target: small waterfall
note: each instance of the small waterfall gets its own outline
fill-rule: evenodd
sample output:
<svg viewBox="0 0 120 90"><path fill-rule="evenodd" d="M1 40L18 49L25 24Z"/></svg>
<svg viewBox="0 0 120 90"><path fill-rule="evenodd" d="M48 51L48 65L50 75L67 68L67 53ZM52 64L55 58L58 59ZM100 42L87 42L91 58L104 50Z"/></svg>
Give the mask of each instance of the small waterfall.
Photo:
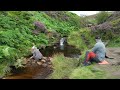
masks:
<svg viewBox="0 0 120 90"><path fill-rule="evenodd" d="M64 50L64 44L65 38L61 38L60 41L60 49L63 50Z"/></svg>
<svg viewBox="0 0 120 90"><path fill-rule="evenodd" d="M60 41L60 46L63 46L64 44L65 38L61 38Z"/></svg>

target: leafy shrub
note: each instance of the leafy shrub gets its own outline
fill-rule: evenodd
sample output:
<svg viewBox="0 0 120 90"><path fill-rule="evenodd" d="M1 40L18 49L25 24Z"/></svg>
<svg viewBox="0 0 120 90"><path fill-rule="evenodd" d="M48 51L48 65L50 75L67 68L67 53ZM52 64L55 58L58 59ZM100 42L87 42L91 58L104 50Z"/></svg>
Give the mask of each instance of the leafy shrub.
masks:
<svg viewBox="0 0 120 90"><path fill-rule="evenodd" d="M15 48L13 48L6 46L0 46L0 50L1 54L0 52L1 56L0 54L1 57L0 62L4 62L3 61L11 64L15 62L15 61L18 57L17 52Z"/></svg>
<svg viewBox="0 0 120 90"><path fill-rule="evenodd" d="M109 16L108 12L104 11L102 11L98 13L96 17L97 23L100 24L106 21L106 20Z"/></svg>
<svg viewBox="0 0 120 90"><path fill-rule="evenodd" d="M46 28L44 24L38 21L37 21L35 22L34 23L34 24L36 28L36 30L39 30L44 33L46 30Z"/></svg>
<svg viewBox="0 0 120 90"><path fill-rule="evenodd" d="M4 75L8 75L11 71L11 69L8 65L6 66L2 69L4 71L2 71Z"/></svg>
<svg viewBox="0 0 120 90"><path fill-rule="evenodd" d="M95 35L94 37L91 33L91 30L87 28L82 28L78 31L75 31L71 32L69 36L68 37L68 43L71 45L73 45L80 49L81 49L81 51L87 50L88 48L92 48L95 42L94 39Z"/></svg>
<svg viewBox="0 0 120 90"><path fill-rule="evenodd" d="M22 56L19 60L18 58L15 63L14 62L14 66L17 68L22 67L24 67L23 63L24 65L24 58Z"/></svg>

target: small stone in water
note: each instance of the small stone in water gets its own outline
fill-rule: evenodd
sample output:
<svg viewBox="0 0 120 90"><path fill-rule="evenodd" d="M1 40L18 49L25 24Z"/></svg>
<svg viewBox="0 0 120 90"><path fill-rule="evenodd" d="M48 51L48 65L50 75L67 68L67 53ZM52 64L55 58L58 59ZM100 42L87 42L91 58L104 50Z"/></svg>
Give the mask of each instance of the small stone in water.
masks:
<svg viewBox="0 0 120 90"><path fill-rule="evenodd" d="M50 68L54 67L52 65L48 65L49 69Z"/></svg>
<svg viewBox="0 0 120 90"><path fill-rule="evenodd" d="M45 63L47 61L44 60L42 60L40 61Z"/></svg>
<svg viewBox="0 0 120 90"><path fill-rule="evenodd" d="M45 64L42 64L43 67L47 67L47 64L43 63Z"/></svg>
<svg viewBox="0 0 120 90"><path fill-rule="evenodd" d="M42 65L42 63L41 62L37 62L38 65Z"/></svg>
<svg viewBox="0 0 120 90"><path fill-rule="evenodd" d="M47 63L50 65L53 63L49 62Z"/></svg>

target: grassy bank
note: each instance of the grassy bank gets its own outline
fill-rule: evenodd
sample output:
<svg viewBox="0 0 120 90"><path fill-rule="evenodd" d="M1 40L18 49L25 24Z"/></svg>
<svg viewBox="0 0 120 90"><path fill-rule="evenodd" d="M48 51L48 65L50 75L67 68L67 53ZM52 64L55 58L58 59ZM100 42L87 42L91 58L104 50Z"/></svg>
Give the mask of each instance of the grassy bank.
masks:
<svg viewBox="0 0 120 90"><path fill-rule="evenodd" d="M72 72L76 67L78 63L78 60L76 59L72 59L64 57L64 55L62 54L57 54L53 56L53 60L52 60L54 72L51 74L49 78L52 79L60 79L69 78L69 77Z"/></svg>
<svg viewBox="0 0 120 90"><path fill-rule="evenodd" d="M87 67L85 67L81 65L78 67L77 68L78 63L78 59L72 59L64 57L62 54L57 54L53 56L53 61L52 59L53 66L53 70L54 70L52 74L50 75L48 79L104 79L106 74L105 73L105 72L100 69L92 67L95 65L85 66Z"/></svg>
<svg viewBox="0 0 120 90"><path fill-rule="evenodd" d="M105 72L99 69L93 67L93 65L85 67L79 67L73 70L73 71L70 76L70 79L104 79L105 77Z"/></svg>
<svg viewBox="0 0 120 90"><path fill-rule="evenodd" d="M81 58L80 56L80 60L79 59L75 60L75 59L66 58L62 55L60 54L56 54L58 55L53 56L53 60L52 62L54 67L54 71L51 75L50 78L55 79L61 79L66 77L70 79L97 79L104 78L105 74L106 73L101 70L94 68L93 65L86 67L82 67L81 64L83 62L85 55L85 54L87 50L92 50L90 49L94 46L95 42L94 37L91 33L91 32L88 28L84 28L82 29L78 30L80 31L75 31L71 32L68 38L68 43L71 45L73 45L80 49L81 49L82 53ZM78 68L77 66L79 62L80 61L80 65Z"/></svg>
<svg viewBox="0 0 120 90"><path fill-rule="evenodd" d="M109 42L107 46L108 47L120 47L119 29L119 18L115 18L116 16L113 15L111 19L109 20L108 21L106 17L106 23L102 22L104 23L97 26L97 24L95 29L94 27L94 30L87 28L82 28L76 31L75 30L70 32L70 34L68 36L68 43L71 45L73 45L80 49L81 49L82 53L81 51L82 54L80 58L80 63L83 62L85 56L85 52L88 50L91 50L96 42L95 41L95 36L99 36L98 35L102 37L102 41L106 41L109 40ZM65 69L70 72L68 73L67 73L60 75L62 74L58 72L64 72L64 68L63 70L61 65L60 67L59 65L59 69L57 69L58 67L55 67L55 72L53 72L52 77L53 75L52 79L53 78L55 74L56 75L60 78L62 78L66 76L71 79L105 79L106 77L106 73L102 70L94 67L94 64L86 67L82 67L81 64L79 67L75 67L71 72L71 69ZM57 65L55 61L53 64L54 66L58 65L58 63ZM67 66L66 66L66 68L71 68ZM102 21L102 18L103 16L100 17ZM69 64L71 61L69 59ZM56 62L59 63L59 62L60 61ZM76 62L71 62L73 63L74 63ZM93 22L92 20L91 22ZM119 17L119 14L118 16ZM108 23L109 22L111 23Z"/></svg>

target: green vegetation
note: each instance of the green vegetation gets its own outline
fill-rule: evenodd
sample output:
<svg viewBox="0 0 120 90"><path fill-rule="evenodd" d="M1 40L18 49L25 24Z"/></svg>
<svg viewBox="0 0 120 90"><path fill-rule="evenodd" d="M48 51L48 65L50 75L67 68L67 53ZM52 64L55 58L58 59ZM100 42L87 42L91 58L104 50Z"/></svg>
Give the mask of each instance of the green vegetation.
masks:
<svg viewBox="0 0 120 90"><path fill-rule="evenodd" d="M53 56L53 60L52 60L54 71L49 78L56 79L66 78L77 79L89 79L94 78L94 79L98 78L102 78L105 74L103 71L94 69L92 65L88 67L81 67L81 63L79 67L77 67L78 63L79 62L83 62L85 56L85 52L93 47L95 43L94 39L96 35L100 35L101 36L103 40L110 40L108 47L120 47L120 43L119 32L120 28L119 24L120 18L116 16L118 18L109 19L109 16L112 15L105 11L101 12L94 16L88 17L80 17L75 14L71 13L67 11L0 11L0 76L5 75L10 72L10 65L14 65L16 68L23 67L24 60L25 58L24 57L28 56L31 54L30 49L32 47L33 43L39 48L51 45L55 42L57 42L60 37L63 36L68 36L68 44L71 45L76 46L76 48L80 49L82 54L79 60L64 57L62 54L57 54ZM93 30L87 26L89 26L89 24L96 25L97 29L96 27L95 30ZM36 21L40 22L40 26L39 29L35 26L35 22L38 22ZM42 32L39 30L44 30L45 28L46 32Z"/></svg>
<svg viewBox="0 0 120 90"><path fill-rule="evenodd" d="M109 16L109 13L105 11L102 11L98 13L96 17L97 23L100 24L106 21Z"/></svg>
<svg viewBox="0 0 120 90"><path fill-rule="evenodd" d="M115 26L119 24L120 22L120 18L115 20L114 20L110 22L113 26Z"/></svg>
<svg viewBox="0 0 120 90"><path fill-rule="evenodd" d="M84 50L88 50L88 49L92 48L95 43L95 39L94 41L95 36L93 36L90 29L86 28L82 28L77 31L75 31L71 32L68 38L68 43L71 45L73 45L80 49L82 49L80 50L84 52Z"/></svg>
<svg viewBox="0 0 120 90"><path fill-rule="evenodd" d="M92 64L91 66L83 67L79 67L75 69L74 70L71 74L70 77L70 79L101 79L105 78L105 72L96 68L93 68Z"/></svg>
<svg viewBox="0 0 120 90"><path fill-rule="evenodd" d="M120 38L118 37L116 38L115 38L109 42L108 47L120 47Z"/></svg>
<svg viewBox="0 0 120 90"><path fill-rule="evenodd" d="M7 64L12 65L16 65L21 66L20 63L14 63L17 62L19 59L20 61L22 56L23 57L30 55L30 47L31 49L33 42L39 48L42 46L46 46L51 44L56 41L56 37L53 35L53 33L57 32L56 33L57 34L66 35L70 33L70 31L75 30L76 30L81 27L79 25L77 22L79 21L80 17L74 14L72 14L69 12L58 13L59 14L57 18L55 18L51 17L44 12L42 11L38 12L40 11L0 11L0 48L0 63L8 62L7 63ZM43 23L48 32L51 33L52 35L51 35L44 33L38 33L37 35L33 33L35 29L34 25L35 24L33 23L37 21ZM67 18L62 16L67 16L68 20L61 20ZM3 68L1 65L0 67ZM55 12L57 13L57 11ZM56 13L55 15L57 15ZM70 23L69 21L70 19Z"/></svg>
<svg viewBox="0 0 120 90"><path fill-rule="evenodd" d="M106 73L100 69L92 67L95 65L93 65L85 67L81 65L78 67L77 68L78 60L79 59L74 59L66 58L62 55L64 54L57 54L53 56L53 60L52 60L54 72L49 76L49 79L101 79L106 77Z"/></svg>
<svg viewBox="0 0 120 90"><path fill-rule="evenodd" d="M65 79L63 78L69 78L69 76L71 73L76 67L78 63L78 60L76 59L72 59L64 57L64 55L62 54L57 54L53 56L53 60L52 60L54 72L51 74L49 78L54 79L63 79L61 78Z"/></svg>
<svg viewBox="0 0 120 90"><path fill-rule="evenodd" d="M108 45L108 46L119 47L120 43L119 45L120 40L119 42L120 39L118 38L118 34L114 34L109 25L110 24L104 24L103 28L99 28L102 30L95 30L95 32L94 32L88 28L82 28L76 31L71 31L69 35L68 36L68 43L71 45L73 45L80 49L81 49L82 53L82 54L79 61L80 62L80 66L78 67L74 67L74 69L70 69L72 67L68 67L68 65L66 65L66 68L70 68L68 69L64 69L66 70L62 69L62 68L62 66L58 66L61 67L61 68L55 67L53 68L55 69L53 73L52 74L52 78L56 77L57 78L59 77L59 79L65 77L72 79L105 79L106 77L106 72L100 69L96 69L98 68L94 67L94 64L86 67L82 67L81 61L82 62L83 62L85 55L86 51L91 49L94 45L95 44L95 40L94 39L96 35L100 35L101 36L103 40L109 40L110 38L110 41ZM97 20L98 23L102 23L106 21L109 16L110 15L106 13L108 12L102 12L99 14L98 15L96 20L94 19L89 22L93 22L95 25ZM59 60L57 63L55 62L52 64L56 66L59 64L56 64L61 62ZM59 73L60 70L60 72L69 71L69 73ZM74 63L76 63L69 60L69 64L70 62ZM85 26L87 22L85 22L84 25ZM114 25L119 25L115 23L114 23ZM53 75L57 75L58 77L57 77ZM118 23L117 20L116 22ZM89 18L88 20L90 20ZM107 28L105 28L106 26ZM106 29L106 31L104 30ZM59 57L58 55L57 57Z"/></svg>
<svg viewBox="0 0 120 90"><path fill-rule="evenodd" d="M100 35L102 38L102 40L109 40L108 47L119 47L120 45L119 40L120 32L119 34L120 30L120 25L119 27L120 23L120 18L119 14L120 14L119 12L112 12L114 13L107 12L103 11L105 12L101 12L96 15L96 19L99 23L99 21L102 22L98 25L96 25L92 31L93 33L93 35Z"/></svg>

